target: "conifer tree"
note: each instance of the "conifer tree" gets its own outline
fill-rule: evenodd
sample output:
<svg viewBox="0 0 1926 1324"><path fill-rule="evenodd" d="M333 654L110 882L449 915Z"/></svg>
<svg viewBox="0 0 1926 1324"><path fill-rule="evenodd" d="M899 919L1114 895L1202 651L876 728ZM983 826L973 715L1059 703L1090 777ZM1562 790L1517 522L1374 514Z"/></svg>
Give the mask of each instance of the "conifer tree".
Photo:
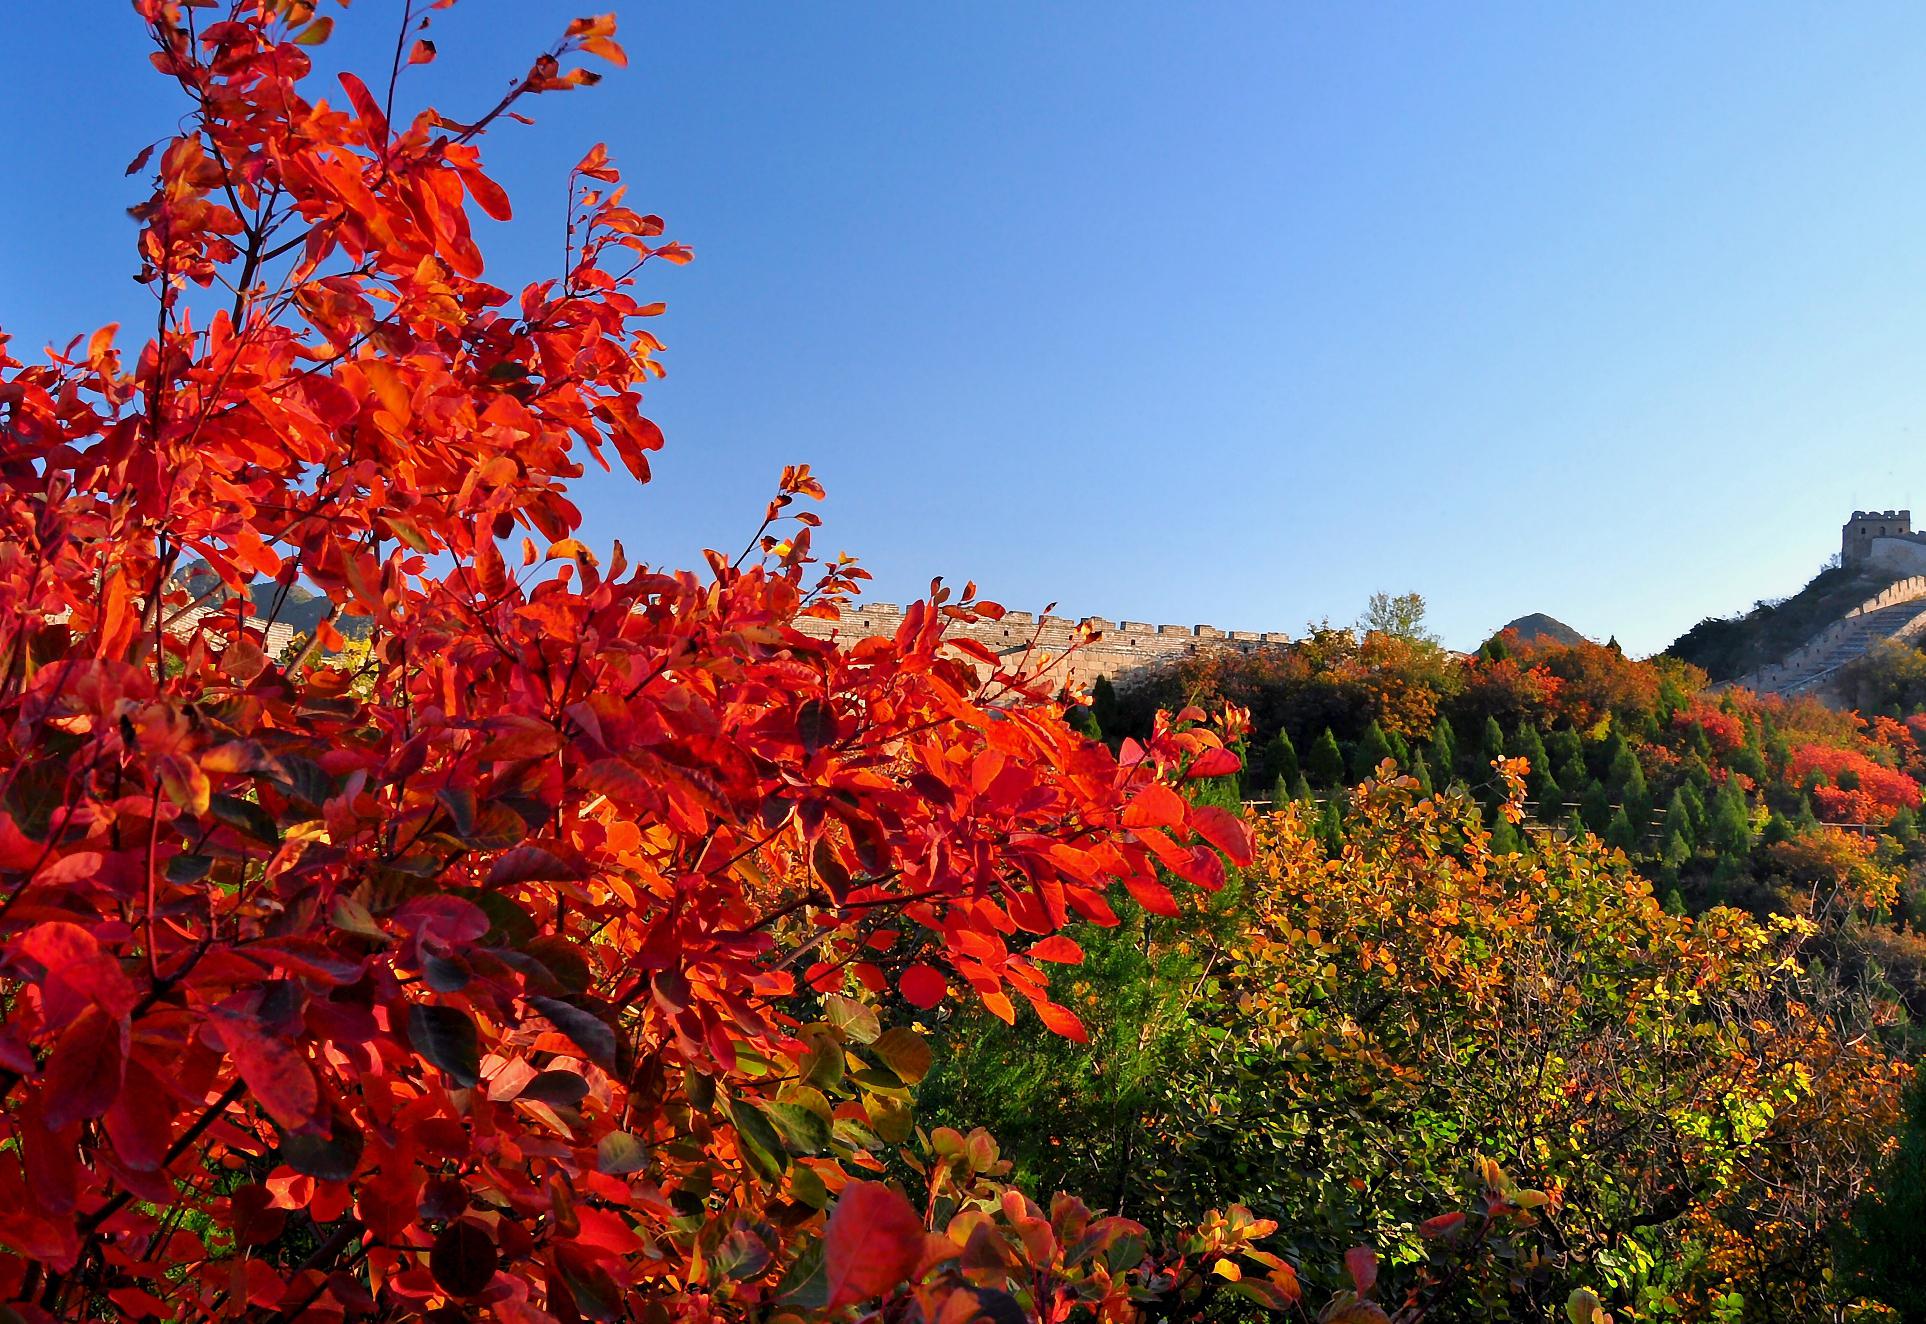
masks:
<svg viewBox="0 0 1926 1324"><path fill-rule="evenodd" d="M1313 796L1312 790L1306 778L1301 771L1293 781L1290 790L1290 798L1295 801L1308 802L1312 800Z"/></svg>
<svg viewBox="0 0 1926 1324"><path fill-rule="evenodd" d="M1424 754L1421 749L1413 755L1410 774L1417 782L1423 794L1428 797L1436 793L1429 767Z"/></svg>
<svg viewBox="0 0 1926 1324"><path fill-rule="evenodd" d="M1707 842L1724 860L1743 860L1749 853L1752 842L1751 820L1744 796L1735 782L1728 780L1719 790L1711 808L1712 820L1708 827Z"/></svg>
<svg viewBox="0 0 1926 1324"><path fill-rule="evenodd" d="M1613 807L1609 791L1602 783L1593 781L1580 797L1580 812L1589 830L1602 837L1608 828L1613 814Z"/></svg>
<svg viewBox="0 0 1926 1324"><path fill-rule="evenodd" d="M1488 717L1484 729L1480 753L1481 768L1477 772L1482 775L1490 775L1492 762L1506 753L1502 730L1495 717Z"/></svg>
<svg viewBox="0 0 1926 1324"><path fill-rule="evenodd" d="M1820 821L1816 814L1813 801L1809 793L1802 792L1800 796L1800 807L1793 820L1795 831L1801 835L1815 831L1820 827Z"/></svg>
<svg viewBox="0 0 1926 1324"><path fill-rule="evenodd" d="M1367 728L1359 743L1353 749L1351 765L1352 782L1359 783L1376 776L1380 763L1393 756L1391 747L1380 723L1374 719Z"/></svg>
<svg viewBox="0 0 1926 1324"><path fill-rule="evenodd" d="M1279 811L1293 798L1289 783L1281 776L1274 779L1270 794L1271 798L1271 808L1273 812Z"/></svg>
<svg viewBox="0 0 1926 1324"><path fill-rule="evenodd" d="M1675 838L1688 856L1698 840L1698 826L1686 796L1685 787L1675 789L1667 805L1662 830L1667 839L1667 849L1669 854L1671 841Z"/></svg>
<svg viewBox="0 0 1926 1324"><path fill-rule="evenodd" d="M1592 780L1581 755L1574 755L1559 764L1556 778L1564 801L1580 801Z"/></svg>
<svg viewBox="0 0 1926 1324"><path fill-rule="evenodd" d="M1263 748L1263 770L1272 777L1287 784L1296 778L1300 771L1297 753L1287 731L1282 726Z"/></svg>
<svg viewBox="0 0 1926 1324"><path fill-rule="evenodd" d="M1771 810L1759 837L1759 844L1769 846L1788 840L1792 835L1792 825L1776 810Z"/></svg>
<svg viewBox="0 0 1926 1324"><path fill-rule="evenodd" d="M1648 793L1646 779L1636 754L1629 744L1621 742L1618 751L1608 770L1607 785L1612 794L1634 816L1643 817L1648 810Z"/></svg>
<svg viewBox="0 0 1926 1324"><path fill-rule="evenodd" d="M1490 848L1496 854L1520 854L1524 847L1524 842L1517 828L1503 812L1494 809L1490 814L1491 822L1490 832L1491 836Z"/></svg>
<svg viewBox="0 0 1926 1324"><path fill-rule="evenodd" d="M1397 731L1387 733L1387 740L1392 757L1401 770L1408 770L1412 762L1412 752L1410 746Z"/></svg>
<svg viewBox="0 0 1926 1324"><path fill-rule="evenodd" d="M1115 688L1108 676L1099 676L1091 688L1091 713L1100 730L1110 731L1121 735L1123 724Z"/></svg>
<svg viewBox="0 0 1926 1324"><path fill-rule="evenodd" d="M1067 724L1073 729L1090 739L1099 741L1103 740L1103 730L1091 706L1079 706L1066 713Z"/></svg>
<svg viewBox="0 0 1926 1324"><path fill-rule="evenodd" d="M1575 840L1583 838L1589 833L1589 828L1582 817L1581 808L1574 807L1570 812L1565 821L1565 829L1568 836Z"/></svg>
<svg viewBox="0 0 1926 1324"><path fill-rule="evenodd" d="M1514 733L1508 751L1512 756L1526 758L1533 769L1549 767L1549 757L1546 747L1537 730L1528 720L1521 719Z"/></svg>
<svg viewBox="0 0 1926 1324"><path fill-rule="evenodd" d="M1343 824L1337 796L1333 795L1326 799L1317 822L1316 832L1328 855L1335 858L1341 855L1343 846Z"/></svg>
<svg viewBox="0 0 1926 1324"><path fill-rule="evenodd" d="M1676 871L1691 858L1691 851L1687 844L1676 831L1668 831L1660 857L1662 862L1668 869Z"/></svg>
<svg viewBox="0 0 1926 1324"><path fill-rule="evenodd" d="M1609 821L1605 837L1607 844L1630 855L1636 852L1638 844L1638 834L1625 808L1622 804L1613 813Z"/></svg>
<svg viewBox="0 0 1926 1324"><path fill-rule="evenodd" d="M1312 747L1306 761L1305 770L1311 783L1318 788L1327 790L1341 786L1345 777L1345 765L1342 753L1331 729L1327 726Z"/></svg>
<svg viewBox="0 0 1926 1324"><path fill-rule="evenodd" d="M1429 762L1436 774L1448 783L1454 779L1458 765L1455 734L1448 718L1440 716L1433 728L1427 753Z"/></svg>

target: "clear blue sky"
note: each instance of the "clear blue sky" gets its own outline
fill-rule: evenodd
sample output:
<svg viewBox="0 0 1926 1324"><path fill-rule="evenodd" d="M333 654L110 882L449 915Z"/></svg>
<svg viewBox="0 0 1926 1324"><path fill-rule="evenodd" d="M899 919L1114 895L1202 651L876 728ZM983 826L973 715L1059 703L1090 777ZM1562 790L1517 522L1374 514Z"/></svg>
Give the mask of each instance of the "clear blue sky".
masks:
<svg viewBox="0 0 1926 1324"><path fill-rule="evenodd" d="M492 277L512 286L552 271L563 172L589 142L606 138L644 208L660 212L699 260L656 277L670 375L650 399L670 442L648 490L589 483L590 536L681 565L706 545L740 547L782 462L811 461L832 489L822 547L860 555L884 600L902 601L939 573L1017 606L1159 621L1298 630L1310 618L1351 619L1373 589L1423 591L1448 642L1468 646L1511 616L1538 609L1646 652L1698 619L1795 590L1837 546L1837 524L1855 505L1926 505L1920 474L1926 383L1926 7L1784 5L1054 4L972 2L948 5L628 4L620 7L634 66L593 90L537 102L538 127L493 135L488 157L517 198L518 221L488 238ZM0 323L28 347L140 311L122 166L177 113L123 0L13 0L4 23L14 57L1 87ZM441 59L410 86L452 114L476 109L579 7L540 0L468 0L436 20ZM338 27L333 57L383 62L399 0L359 0Z"/></svg>

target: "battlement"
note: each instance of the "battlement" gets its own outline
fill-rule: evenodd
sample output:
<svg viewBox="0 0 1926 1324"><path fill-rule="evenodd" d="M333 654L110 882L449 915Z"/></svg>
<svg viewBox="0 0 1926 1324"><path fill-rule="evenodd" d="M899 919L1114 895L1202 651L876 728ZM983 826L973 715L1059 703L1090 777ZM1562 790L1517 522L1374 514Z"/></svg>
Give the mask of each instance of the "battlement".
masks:
<svg viewBox="0 0 1926 1324"><path fill-rule="evenodd" d="M1874 544L1881 539L1896 538L1916 540L1912 527L1912 518L1910 509L1855 510L1842 528L1841 563L1847 566L1863 566L1874 561Z"/></svg>
<svg viewBox="0 0 1926 1324"><path fill-rule="evenodd" d="M1207 624L1173 625L1090 616L1078 619L1010 610L999 620L949 625L951 637L967 638L1000 655L1015 655L1034 646L1042 654L1061 658L1062 680L1080 689L1103 676L1120 683L1152 666L1206 648L1234 648L1242 650L1290 643L1289 633L1221 629ZM815 637L854 639L894 634L905 616L902 608L895 604L869 602L845 611L838 622L805 618L797 626Z"/></svg>

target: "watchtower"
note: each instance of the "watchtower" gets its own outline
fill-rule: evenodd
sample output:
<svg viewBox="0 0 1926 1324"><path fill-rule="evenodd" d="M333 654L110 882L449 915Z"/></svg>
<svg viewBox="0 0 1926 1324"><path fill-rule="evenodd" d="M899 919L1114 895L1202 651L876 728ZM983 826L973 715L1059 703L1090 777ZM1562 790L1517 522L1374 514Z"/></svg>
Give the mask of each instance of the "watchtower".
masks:
<svg viewBox="0 0 1926 1324"><path fill-rule="evenodd" d="M1912 534L1910 510L1889 510L1882 511L1855 511L1842 528L1842 542L1841 561L1844 566L1853 566L1864 563L1868 558L1873 540L1880 537L1895 536L1908 536Z"/></svg>

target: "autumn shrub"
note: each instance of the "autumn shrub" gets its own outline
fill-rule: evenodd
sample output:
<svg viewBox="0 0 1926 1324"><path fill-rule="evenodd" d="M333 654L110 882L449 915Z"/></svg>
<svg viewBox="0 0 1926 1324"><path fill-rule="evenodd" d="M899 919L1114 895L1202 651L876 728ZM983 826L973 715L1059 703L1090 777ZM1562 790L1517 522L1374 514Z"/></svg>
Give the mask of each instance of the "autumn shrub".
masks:
<svg viewBox="0 0 1926 1324"><path fill-rule="evenodd" d="M1011 1157L1039 1182L1095 1191L1151 1226L1180 1226L1226 1195L1277 1223L1286 1254L1316 1283L1349 1244L1377 1245L1389 1280L1420 1265L1451 1266L1428 1299L1438 1319L1543 1318L1582 1288L1626 1319L1707 1318L1716 1300L1748 1319L1810 1318L1847 1300L1828 1275L1827 1233L1862 1194L1896 1110L1903 1069L1867 1037L1869 1011L1796 965L1811 926L1717 910L1695 919L1665 913L1623 857L1590 838L1535 830L1522 853L1495 852L1478 807L1463 791L1426 799L1395 777L1354 796L1335 859L1296 805L1260 824L1255 861L1218 897L1207 927L1141 916L1090 940L1107 955L1078 974L1090 997L1091 1045L1062 1047L1044 1072L974 1076L986 1063L1022 1061L1029 1036L977 1018L935 1075L944 1106L1001 1118L1030 1117ZM1488 1238L1446 1216L1483 1185L1483 1160L1498 1159L1534 1205L1535 1222Z"/></svg>
<svg viewBox="0 0 1926 1324"><path fill-rule="evenodd" d="M1119 757L1072 731L1026 657L992 658L943 632L1001 609L938 586L891 637L846 645L798 629L805 616L834 616L862 572L811 556L813 476L791 466L741 555L711 554L699 572L646 567L581 542L570 487L590 461L642 483L663 437L641 408L660 351L637 280L690 254L633 206L599 145L568 173L569 239L561 266L514 292L487 279L472 215L512 216L477 147L529 98L594 82L582 59L621 64L612 18L580 19L497 101L457 115L401 109L408 67L436 56L417 22L447 4L406 6L393 69L316 89L310 55L334 22L307 0L138 1L158 69L184 96L180 122L133 162L153 187L134 212L154 331L143 343L106 325L39 362L0 358L0 1294L6 1319L567 1321L830 1317L873 1307L929 1319L1189 1311L1223 1295L1270 1307L1295 1297L1291 1268L1260 1243L1274 1228L1229 1203L1157 1246L1135 1224L1008 1188L993 1139L975 1130L917 1131L910 1103L939 1009L965 1003L1075 1039L1085 1032L1047 973L1076 954L1061 928L1113 922L1112 898L1168 909L1167 875L1208 893L1249 849L1240 821L1171 787L1230 774L1238 762L1199 712L1159 719ZM304 644L270 657L267 629L281 594L266 584L326 598Z"/></svg>

